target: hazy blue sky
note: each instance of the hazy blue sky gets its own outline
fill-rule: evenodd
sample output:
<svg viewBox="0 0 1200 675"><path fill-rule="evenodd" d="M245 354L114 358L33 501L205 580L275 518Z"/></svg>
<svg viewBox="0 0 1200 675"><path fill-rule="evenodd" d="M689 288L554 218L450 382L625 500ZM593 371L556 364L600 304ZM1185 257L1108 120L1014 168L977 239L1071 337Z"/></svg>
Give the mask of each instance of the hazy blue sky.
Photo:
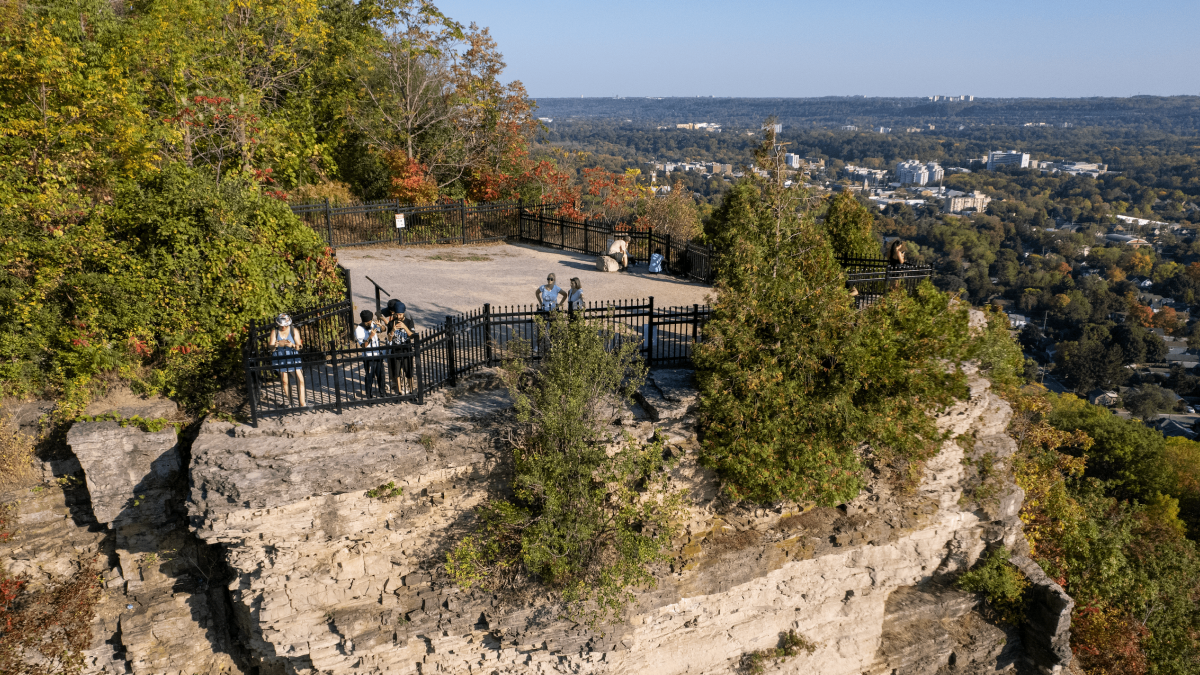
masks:
<svg viewBox="0 0 1200 675"><path fill-rule="evenodd" d="M699 0L615 0L587 3L540 0L434 0L445 13L459 21L489 26L507 60L506 78L522 80L533 97L624 96L773 96L796 97L829 95L908 96L964 93L979 96L1125 96L1139 94L1200 94L1200 0L979 0L899 2L864 0L853 2L750 2Z"/></svg>

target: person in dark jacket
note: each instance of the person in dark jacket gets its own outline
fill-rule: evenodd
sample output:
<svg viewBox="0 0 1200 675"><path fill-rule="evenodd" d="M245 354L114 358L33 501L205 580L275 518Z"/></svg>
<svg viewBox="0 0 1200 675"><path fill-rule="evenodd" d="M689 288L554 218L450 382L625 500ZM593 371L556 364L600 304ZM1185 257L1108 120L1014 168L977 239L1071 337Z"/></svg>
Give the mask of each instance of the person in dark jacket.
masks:
<svg viewBox="0 0 1200 675"><path fill-rule="evenodd" d="M399 354L403 356L389 358L388 362L391 382L395 394L411 393L415 392L413 342L416 335L415 321L406 314L406 305L397 299L391 299L381 313L387 331L391 354ZM400 378L402 373L404 378L402 387Z"/></svg>

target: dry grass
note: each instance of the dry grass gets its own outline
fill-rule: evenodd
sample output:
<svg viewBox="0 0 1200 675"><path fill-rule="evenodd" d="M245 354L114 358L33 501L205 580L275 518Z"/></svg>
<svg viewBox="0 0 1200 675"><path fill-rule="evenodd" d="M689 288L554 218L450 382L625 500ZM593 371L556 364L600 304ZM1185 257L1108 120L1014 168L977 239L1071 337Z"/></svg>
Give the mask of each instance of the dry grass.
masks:
<svg viewBox="0 0 1200 675"><path fill-rule="evenodd" d="M0 490L6 490L24 486L32 482L34 478L34 440L31 436L21 433L10 415L1 415L0 420Z"/></svg>

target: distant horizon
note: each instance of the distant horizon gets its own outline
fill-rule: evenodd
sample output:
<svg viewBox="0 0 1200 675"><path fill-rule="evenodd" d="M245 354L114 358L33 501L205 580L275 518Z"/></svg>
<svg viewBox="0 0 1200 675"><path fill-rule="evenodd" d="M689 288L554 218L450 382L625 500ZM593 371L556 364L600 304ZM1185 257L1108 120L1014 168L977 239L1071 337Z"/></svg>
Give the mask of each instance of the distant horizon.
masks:
<svg viewBox="0 0 1200 675"><path fill-rule="evenodd" d="M706 0L613 1L606 3L553 3L548 0L514 0L503 4L478 0L434 0L441 11L457 21L489 28L508 66L501 79L521 81L533 98L626 97L819 98L876 92L872 97L893 98L965 93L981 98L1125 98L1138 95L1169 96L1200 94L1200 42L1192 35L1200 20L1200 2L1177 0L1149 0L1137 4L1116 0L1011 0L1001 3L972 0L932 0L914 8L873 0L861 0L852 6L800 1L762 0L747 6Z"/></svg>

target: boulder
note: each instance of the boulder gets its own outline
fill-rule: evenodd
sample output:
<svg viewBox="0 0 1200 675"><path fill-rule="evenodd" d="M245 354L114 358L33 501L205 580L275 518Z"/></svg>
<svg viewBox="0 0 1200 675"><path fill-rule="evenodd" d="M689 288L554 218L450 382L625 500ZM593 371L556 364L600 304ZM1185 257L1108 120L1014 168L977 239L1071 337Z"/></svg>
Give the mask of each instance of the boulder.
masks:
<svg viewBox="0 0 1200 675"><path fill-rule="evenodd" d="M608 255L598 256L596 267L598 271L607 272L615 272L620 271L620 263Z"/></svg>

